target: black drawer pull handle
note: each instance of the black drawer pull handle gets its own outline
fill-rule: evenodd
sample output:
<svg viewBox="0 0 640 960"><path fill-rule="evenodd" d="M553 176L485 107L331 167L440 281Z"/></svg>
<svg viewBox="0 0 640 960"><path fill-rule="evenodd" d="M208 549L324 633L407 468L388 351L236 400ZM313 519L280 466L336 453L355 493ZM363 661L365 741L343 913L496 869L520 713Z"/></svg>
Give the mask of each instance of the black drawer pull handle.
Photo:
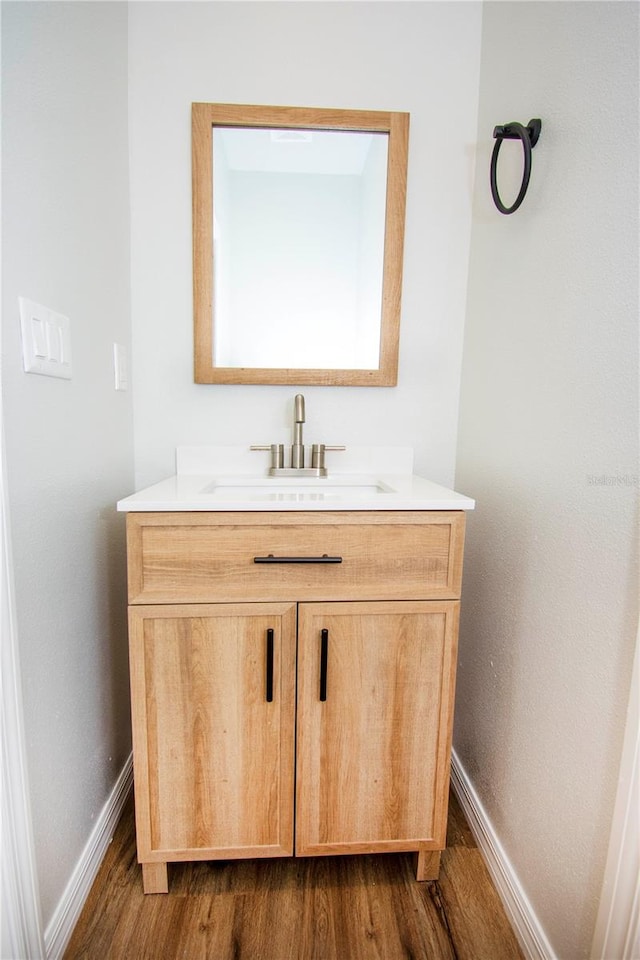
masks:
<svg viewBox="0 0 640 960"><path fill-rule="evenodd" d="M254 563L273 564L335 564L342 563L342 557L338 556L330 556L326 554L319 556L276 556L270 554L266 556L260 556L254 557Z"/></svg>
<svg viewBox="0 0 640 960"><path fill-rule="evenodd" d="M321 645L320 668L320 694L319 698L323 703L327 698L327 676L328 654L328 637L329 633L327 629L321 629Z"/></svg>
<svg viewBox="0 0 640 960"><path fill-rule="evenodd" d="M274 630L270 627L266 632L266 702L273 702L273 680L274 658Z"/></svg>

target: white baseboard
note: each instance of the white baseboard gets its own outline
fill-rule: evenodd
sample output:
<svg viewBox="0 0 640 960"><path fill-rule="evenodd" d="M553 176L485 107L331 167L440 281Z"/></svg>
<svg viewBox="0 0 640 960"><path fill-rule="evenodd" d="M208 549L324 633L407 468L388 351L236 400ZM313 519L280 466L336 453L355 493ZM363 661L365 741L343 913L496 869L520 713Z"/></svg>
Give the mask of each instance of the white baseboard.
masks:
<svg viewBox="0 0 640 960"><path fill-rule="evenodd" d="M637 637L626 724L609 847L591 953L592 960L615 957L621 960L633 960L640 957L640 818L638 814L640 807L640 630Z"/></svg>
<svg viewBox="0 0 640 960"><path fill-rule="evenodd" d="M101 812L44 935L46 956L47 960L60 960L66 948L112 837L131 789L133 780L132 755L129 755L110 795Z"/></svg>
<svg viewBox="0 0 640 960"><path fill-rule="evenodd" d="M555 954L535 913L470 780L455 751L452 751L451 780L453 789L468 822L521 947L527 960L556 960Z"/></svg>

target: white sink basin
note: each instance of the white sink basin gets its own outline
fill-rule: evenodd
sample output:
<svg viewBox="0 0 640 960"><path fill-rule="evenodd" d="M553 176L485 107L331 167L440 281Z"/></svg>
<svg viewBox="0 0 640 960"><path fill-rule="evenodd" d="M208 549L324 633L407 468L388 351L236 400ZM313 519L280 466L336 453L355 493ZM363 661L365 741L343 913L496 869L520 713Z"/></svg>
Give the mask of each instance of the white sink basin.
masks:
<svg viewBox="0 0 640 960"><path fill-rule="evenodd" d="M262 473L256 467L256 453L244 447L178 447L177 473L118 501L118 509L127 512L149 511L256 512L296 512L470 510L475 506L473 500L412 473L413 457L410 448L392 447L351 447L341 455L341 471L322 478L311 476L267 476L268 457L265 451Z"/></svg>
<svg viewBox="0 0 640 960"><path fill-rule="evenodd" d="M395 493L394 488L379 480L367 477L355 478L337 476L324 478L310 477L222 477L206 485L201 491L201 495L215 498L220 500L257 499L299 500L308 499L319 500L353 498L369 498L387 494Z"/></svg>

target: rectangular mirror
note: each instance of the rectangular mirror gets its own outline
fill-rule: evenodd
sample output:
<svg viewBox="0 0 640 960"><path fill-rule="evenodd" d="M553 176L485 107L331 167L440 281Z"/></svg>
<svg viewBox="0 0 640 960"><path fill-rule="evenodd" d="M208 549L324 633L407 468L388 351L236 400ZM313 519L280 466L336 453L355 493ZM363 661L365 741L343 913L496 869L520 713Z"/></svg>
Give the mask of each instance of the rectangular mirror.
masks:
<svg viewBox="0 0 640 960"><path fill-rule="evenodd" d="M195 380L200 383L307 384L388 386L396 385L399 331L409 116L404 113L245 106L198 103L192 105Z"/></svg>

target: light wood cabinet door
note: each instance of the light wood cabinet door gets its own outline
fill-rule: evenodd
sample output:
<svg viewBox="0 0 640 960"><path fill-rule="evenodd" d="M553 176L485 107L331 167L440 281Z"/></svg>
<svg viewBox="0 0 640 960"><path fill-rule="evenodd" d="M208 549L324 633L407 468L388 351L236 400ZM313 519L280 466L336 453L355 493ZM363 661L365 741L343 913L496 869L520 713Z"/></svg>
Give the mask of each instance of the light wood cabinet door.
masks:
<svg viewBox="0 0 640 960"><path fill-rule="evenodd" d="M459 605L458 601L405 602L305 603L299 607L297 750L296 854L308 855L442 849L445 839ZM322 676L323 644L326 652L326 676Z"/></svg>
<svg viewBox="0 0 640 960"><path fill-rule="evenodd" d="M293 603L241 604L142 606L130 609L130 644L138 856L146 864L193 859L284 856L293 854L293 827L296 609Z"/></svg>

